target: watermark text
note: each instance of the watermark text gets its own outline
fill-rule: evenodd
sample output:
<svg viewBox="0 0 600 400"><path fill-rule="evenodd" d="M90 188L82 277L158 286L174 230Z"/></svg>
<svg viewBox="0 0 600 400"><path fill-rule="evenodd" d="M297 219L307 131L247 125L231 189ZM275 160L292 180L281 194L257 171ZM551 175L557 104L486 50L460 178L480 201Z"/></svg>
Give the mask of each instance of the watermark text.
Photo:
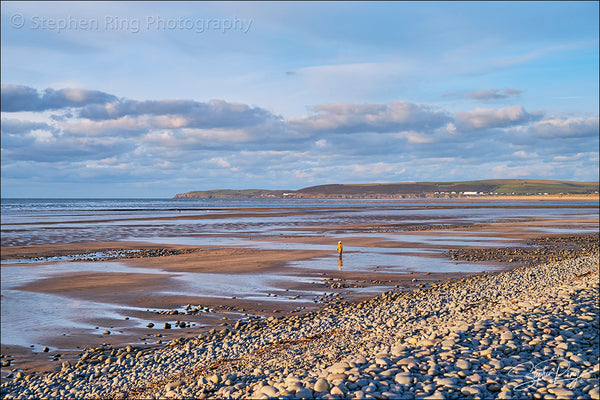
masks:
<svg viewBox="0 0 600 400"><path fill-rule="evenodd" d="M72 16L58 17L33 16L27 17L15 12L10 18L10 25L15 29L26 29L44 31L52 31L57 33L77 31L122 31L132 33L148 32L185 31L201 34L210 31L219 32L224 34L233 31L248 33L253 23L252 19L235 17L227 18L164 17L157 15L151 15L143 17L125 17L113 15L108 15L101 18L85 18Z"/></svg>

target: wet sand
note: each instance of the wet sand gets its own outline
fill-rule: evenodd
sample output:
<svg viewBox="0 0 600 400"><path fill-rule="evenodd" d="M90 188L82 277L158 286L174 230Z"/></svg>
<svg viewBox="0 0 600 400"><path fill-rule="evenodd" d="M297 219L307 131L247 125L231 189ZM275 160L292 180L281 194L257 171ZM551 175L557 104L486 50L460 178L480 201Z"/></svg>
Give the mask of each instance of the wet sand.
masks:
<svg viewBox="0 0 600 400"><path fill-rule="evenodd" d="M67 328L61 335L45 337L43 344L51 349L45 354L36 344L34 351L26 347L2 344L2 360L13 360L3 371L16 368L26 371L60 370L62 361L75 360L85 348L100 346L120 347L133 343L146 346L159 346L177 337L194 336L215 327L231 326L243 318L277 316L302 313L339 300L359 301L389 289L410 290L435 282L454 280L481 272L439 272L428 270L426 264L436 257L448 258L450 250L489 247L481 238L503 238L505 245L521 245L551 229L597 229L598 221L573 216L552 219L532 218L509 221L449 223L445 225L394 221L345 219L340 223L325 226L312 222L295 226L273 235L243 232L243 224L233 227L231 235L212 234L217 243L220 237L238 238L241 244L236 247L163 243L142 241L107 241L71 243L65 235L63 243L36 244L27 246L2 246L2 260L30 257L44 257L120 249L130 250L149 249L194 250L188 253L155 257L104 261L108 271L72 271L40 277L11 288L24 292L56 295L66 299L103 303L128 308L116 316L78 315L73 318L83 325L98 326L97 332L90 334L88 329ZM422 268L396 268L393 264L365 270L343 266L359 255L358 248L401 251L423 260ZM201 279L220 277L217 284L255 278L263 281L274 280L269 290L258 293L221 293L214 295L190 291L189 277ZM243 209L235 215L255 218L277 215L320 214L322 210L269 210ZM518 263L488 260L481 268L498 271L522 265ZM334 252L338 237L343 239L346 251L341 263ZM182 308L187 304L209 308L210 312L188 313ZM34 277L36 269L53 264L43 263L27 264ZM110 265L121 266L128 272L110 271ZM186 321L186 328L175 327L177 321ZM300 267L302 262L313 262L311 268ZM162 329L165 322L173 325L172 329ZM216 213L204 218L224 218ZM150 321L156 325L152 329L145 326ZM455 240L445 244L444 237ZM106 329L112 332L106 335L101 333ZM469 244L457 246L456 241ZM2 268L12 268L7 263ZM178 314L166 314L175 310Z"/></svg>

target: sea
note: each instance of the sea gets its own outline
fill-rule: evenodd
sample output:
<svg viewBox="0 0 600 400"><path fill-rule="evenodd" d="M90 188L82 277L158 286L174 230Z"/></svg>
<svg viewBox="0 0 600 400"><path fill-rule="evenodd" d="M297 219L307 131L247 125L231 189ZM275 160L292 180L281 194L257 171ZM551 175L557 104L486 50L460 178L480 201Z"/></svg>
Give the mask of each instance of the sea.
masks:
<svg viewBox="0 0 600 400"><path fill-rule="evenodd" d="M490 222L501 220L521 220L529 218L554 218L579 216L593 221L598 219L598 206L597 202L469 200L435 199L402 200L310 199L2 199L0 204L1 230L1 245L5 246L50 244L92 241L153 239L198 236L205 234L240 234L269 235L286 233L289 229L304 224L331 225L347 223L352 219L361 222L369 221L374 223L394 221L435 224ZM224 214L224 218L190 222L181 218L187 216L193 217L210 213L214 215ZM228 212L237 209L256 209L259 215L239 217ZM270 216L269 209L297 209L297 212ZM563 228L558 229L548 233L561 233ZM317 211L304 215L303 211Z"/></svg>
<svg viewBox="0 0 600 400"><path fill-rule="evenodd" d="M332 252L321 257L287 263L291 271L337 271L369 272L374 274L424 272L470 273L498 270L500 266L490 264L458 262L447 257L448 248L524 245L516 232L486 232L485 228L467 232L460 230L461 225L500 222L519 222L534 234L573 234L598 232L598 204L594 202L417 199L405 200L293 199L1 199L1 243L3 247L111 241L134 241L154 244L249 248L279 250L324 250ZM122 321L137 310L130 304L92 302L85 298L67 298L57 294L29 292L18 288L31 282L76 273L166 273L174 287L165 284L164 295L177 291L182 294L228 299L232 297L259 302L301 298L312 304L311 299L323 293L299 292L292 295L283 289L290 280L318 283L320 278L293 275L290 271L278 275L178 272L132 266L119 260L108 262L83 262L81 258L105 257L106 254L71 254L62 256L12 259L2 256L1 271L2 344L23 346L39 352L47 344L49 336L81 333L97 335L105 328L99 321ZM345 246L343 266L338 263L335 247L338 240L349 240L358 236L387 241L402 242L403 246ZM442 231L410 232L410 226L437 225ZM331 240L331 245L311 243L310 236L320 236ZM131 318L126 322L145 326L148 320ZM307 241L286 241L282 238L306 236ZM81 315L95 316L97 320L82 322ZM353 289L383 291L390 288L382 287ZM448 224L458 228L451 230L441 229Z"/></svg>

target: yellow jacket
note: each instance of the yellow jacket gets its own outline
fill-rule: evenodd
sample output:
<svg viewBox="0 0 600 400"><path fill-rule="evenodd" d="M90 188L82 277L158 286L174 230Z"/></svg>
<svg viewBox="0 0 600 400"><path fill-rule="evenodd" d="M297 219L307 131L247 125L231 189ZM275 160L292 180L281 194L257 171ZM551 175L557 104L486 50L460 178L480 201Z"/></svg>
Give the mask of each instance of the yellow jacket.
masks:
<svg viewBox="0 0 600 400"><path fill-rule="evenodd" d="M340 255L341 255L343 250L343 246L341 242L339 242L337 246L337 250Z"/></svg>

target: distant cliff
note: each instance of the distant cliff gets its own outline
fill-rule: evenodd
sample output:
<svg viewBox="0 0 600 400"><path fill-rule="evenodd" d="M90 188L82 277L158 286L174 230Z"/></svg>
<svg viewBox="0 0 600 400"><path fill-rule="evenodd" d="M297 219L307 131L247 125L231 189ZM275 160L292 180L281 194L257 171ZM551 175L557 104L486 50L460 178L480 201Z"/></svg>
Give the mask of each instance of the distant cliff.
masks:
<svg viewBox="0 0 600 400"><path fill-rule="evenodd" d="M224 190L194 191L176 195L175 198L380 198L384 199L403 198L435 198L477 196L516 195L582 194L598 193L599 186L598 182L583 182L527 179L498 179L494 180L463 181L455 182L416 182L369 184L334 184L313 186L294 191L249 189L245 190Z"/></svg>

